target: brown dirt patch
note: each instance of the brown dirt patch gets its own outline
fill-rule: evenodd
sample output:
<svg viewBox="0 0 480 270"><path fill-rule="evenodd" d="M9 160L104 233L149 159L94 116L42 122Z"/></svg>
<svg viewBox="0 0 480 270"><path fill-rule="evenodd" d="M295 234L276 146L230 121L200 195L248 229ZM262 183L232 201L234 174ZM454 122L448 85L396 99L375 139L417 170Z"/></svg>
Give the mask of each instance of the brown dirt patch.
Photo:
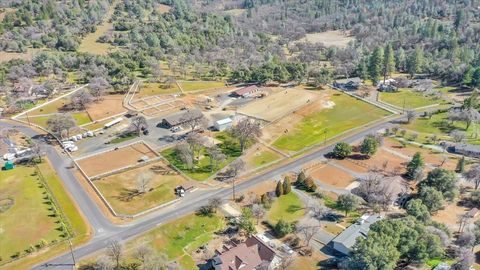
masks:
<svg viewBox="0 0 480 270"><path fill-rule="evenodd" d="M459 227L459 216L462 215L468 211L469 209L466 207L461 206L457 205L457 202L454 202L447 205L446 204L444 209L439 211L434 215L432 217L433 220L447 225L450 229L454 231L458 231Z"/></svg>
<svg viewBox="0 0 480 270"><path fill-rule="evenodd" d="M368 159L354 158L349 158L342 160L335 160L336 163L342 166L358 173L365 173L372 169L379 169L383 170L387 173L403 173L407 160L388 152L384 149L380 148L375 155Z"/></svg>
<svg viewBox="0 0 480 270"><path fill-rule="evenodd" d="M239 109L238 112L255 118L271 122L294 110L299 109L304 106L320 97L320 95L310 91L301 90L293 88L294 89L285 89L282 91L257 100L246 105Z"/></svg>
<svg viewBox="0 0 480 270"><path fill-rule="evenodd" d="M123 106L123 96L119 95L108 95L103 97L97 102L93 103L87 110L90 117L93 121L98 121L127 111Z"/></svg>
<svg viewBox="0 0 480 270"><path fill-rule="evenodd" d="M157 11L161 13L161 14L168 13L171 9L173 7L163 4L159 4L157 8Z"/></svg>
<svg viewBox="0 0 480 270"><path fill-rule="evenodd" d="M327 47L335 46L338 47L347 47L348 43L355 38L348 33L350 32L343 32L339 30L334 31L328 31L317 33L306 34L306 36L298 41L301 42L308 42L316 44L323 44Z"/></svg>
<svg viewBox="0 0 480 270"><path fill-rule="evenodd" d="M154 152L143 143L137 143L132 145L131 145L107 152L103 153L83 159L77 161L77 162L87 175L90 177L132 165L137 165L141 157L146 156L150 158L154 158L160 156L155 152Z"/></svg>
<svg viewBox="0 0 480 270"><path fill-rule="evenodd" d="M338 168L328 164L319 164L318 166L314 167L306 173L314 178L328 185L340 188L344 188L351 184L355 179L355 177L344 171Z"/></svg>

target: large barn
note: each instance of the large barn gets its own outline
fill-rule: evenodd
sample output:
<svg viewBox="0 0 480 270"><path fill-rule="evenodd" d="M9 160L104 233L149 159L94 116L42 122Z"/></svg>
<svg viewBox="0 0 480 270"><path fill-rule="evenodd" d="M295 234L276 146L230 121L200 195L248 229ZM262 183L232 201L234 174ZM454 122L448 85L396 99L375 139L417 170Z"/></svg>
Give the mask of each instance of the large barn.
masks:
<svg viewBox="0 0 480 270"><path fill-rule="evenodd" d="M260 89L259 87L255 85L251 85L251 86L244 87L236 90L231 93L232 96L241 97L246 98L244 97L248 97L252 95Z"/></svg>
<svg viewBox="0 0 480 270"><path fill-rule="evenodd" d="M203 116L202 112L198 110L187 110L189 111L184 111L174 114L168 116L162 119L161 126L168 128L179 126L191 120L196 120L202 118Z"/></svg>

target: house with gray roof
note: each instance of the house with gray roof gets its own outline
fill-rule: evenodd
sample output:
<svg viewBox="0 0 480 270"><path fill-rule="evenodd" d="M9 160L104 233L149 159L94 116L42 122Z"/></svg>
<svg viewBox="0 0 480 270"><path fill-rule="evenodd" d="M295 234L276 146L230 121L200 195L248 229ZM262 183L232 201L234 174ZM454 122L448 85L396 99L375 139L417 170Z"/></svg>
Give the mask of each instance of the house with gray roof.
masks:
<svg viewBox="0 0 480 270"><path fill-rule="evenodd" d="M346 255L348 255L359 237L367 238L370 226L376 222L384 218L380 215L363 215L358 221L346 229L335 238L332 240L333 244L333 248L337 251Z"/></svg>
<svg viewBox="0 0 480 270"><path fill-rule="evenodd" d="M461 144L458 144L454 145L452 150L453 150L454 153L463 155L469 157L480 158L480 146L476 145L468 144L463 144L465 143Z"/></svg>

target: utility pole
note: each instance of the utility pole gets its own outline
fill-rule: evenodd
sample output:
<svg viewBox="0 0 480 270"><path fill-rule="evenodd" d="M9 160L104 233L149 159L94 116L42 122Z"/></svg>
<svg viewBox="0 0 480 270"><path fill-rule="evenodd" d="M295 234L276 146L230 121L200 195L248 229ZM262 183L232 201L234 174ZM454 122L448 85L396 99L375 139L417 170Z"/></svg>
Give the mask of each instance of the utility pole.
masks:
<svg viewBox="0 0 480 270"><path fill-rule="evenodd" d="M236 198L235 193L235 178L233 178L232 181L232 194L233 200L235 203Z"/></svg>

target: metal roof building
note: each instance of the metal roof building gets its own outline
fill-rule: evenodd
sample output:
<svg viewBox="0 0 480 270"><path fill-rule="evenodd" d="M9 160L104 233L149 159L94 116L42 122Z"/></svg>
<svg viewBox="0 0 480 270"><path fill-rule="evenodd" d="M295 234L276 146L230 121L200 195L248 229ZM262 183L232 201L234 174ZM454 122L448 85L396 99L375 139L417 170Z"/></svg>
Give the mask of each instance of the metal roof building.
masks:
<svg viewBox="0 0 480 270"><path fill-rule="evenodd" d="M370 226L374 223L384 218L379 215L363 215L357 222L346 229L335 238L333 240L333 245L334 249L346 255L348 255L356 241L358 237L362 237L366 238L370 229Z"/></svg>

